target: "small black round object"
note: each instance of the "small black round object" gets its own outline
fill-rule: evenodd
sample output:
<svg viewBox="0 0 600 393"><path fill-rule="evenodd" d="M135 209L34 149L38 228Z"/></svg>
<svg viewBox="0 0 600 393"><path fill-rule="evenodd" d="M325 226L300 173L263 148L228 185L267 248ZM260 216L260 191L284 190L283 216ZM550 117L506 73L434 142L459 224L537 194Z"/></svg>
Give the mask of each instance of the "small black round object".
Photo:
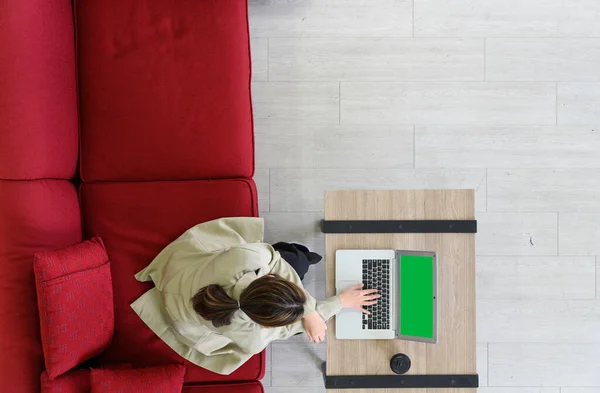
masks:
<svg viewBox="0 0 600 393"><path fill-rule="evenodd" d="M408 356L404 354L396 354L391 358L390 362L390 366L393 372L397 374L404 374L409 371L411 366L411 362Z"/></svg>

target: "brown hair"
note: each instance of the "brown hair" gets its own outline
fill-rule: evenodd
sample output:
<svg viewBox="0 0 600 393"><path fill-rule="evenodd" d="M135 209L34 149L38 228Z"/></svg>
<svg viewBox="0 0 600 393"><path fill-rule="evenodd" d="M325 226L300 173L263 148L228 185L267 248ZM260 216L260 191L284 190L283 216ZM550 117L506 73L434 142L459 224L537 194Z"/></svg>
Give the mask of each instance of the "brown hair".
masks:
<svg viewBox="0 0 600 393"><path fill-rule="evenodd" d="M255 322L266 327L279 327L288 325L297 321L302 317L306 298L304 291L296 285L276 275L267 275L253 281L241 294L239 302L231 298L220 285L214 284L200 289L191 299L195 311L206 320L212 321L215 327L225 326L230 324L234 313L240 308Z"/></svg>

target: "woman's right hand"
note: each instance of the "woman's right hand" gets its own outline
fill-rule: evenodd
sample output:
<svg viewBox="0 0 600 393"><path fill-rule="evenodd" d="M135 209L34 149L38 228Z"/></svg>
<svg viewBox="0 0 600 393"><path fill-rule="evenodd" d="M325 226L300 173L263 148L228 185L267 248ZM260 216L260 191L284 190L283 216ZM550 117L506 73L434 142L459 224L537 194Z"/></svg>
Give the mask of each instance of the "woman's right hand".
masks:
<svg viewBox="0 0 600 393"><path fill-rule="evenodd" d="M315 311L303 318L303 325L310 341L316 343L322 342L325 338L327 328L326 324L320 315Z"/></svg>
<svg viewBox="0 0 600 393"><path fill-rule="evenodd" d="M382 296L378 294L376 289L369 289L363 290L363 284L359 284L352 287L346 289L339 294L343 309L344 308L353 308L367 314L371 313L363 307L373 305L377 303L377 299Z"/></svg>

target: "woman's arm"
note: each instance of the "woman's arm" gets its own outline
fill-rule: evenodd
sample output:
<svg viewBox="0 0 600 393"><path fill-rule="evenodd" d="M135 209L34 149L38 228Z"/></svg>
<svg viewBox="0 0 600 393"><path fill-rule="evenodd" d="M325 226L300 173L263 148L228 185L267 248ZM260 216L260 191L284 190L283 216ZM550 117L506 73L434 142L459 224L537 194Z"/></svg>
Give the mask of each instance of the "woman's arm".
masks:
<svg viewBox="0 0 600 393"><path fill-rule="evenodd" d="M375 304L376 300L379 296L372 290L363 290L361 286L356 286L345 290L339 295L320 301L315 299L311 294L304 290L307 300L304 306L304 311L302 323L303 330L305 330L310 340L317 343L323 341L325 337L325 332L327 328L325 322L338 313L344 308L355 308L365 312L363 306ZM304 289L301 280L295 271L278 253L274 253L274 257L270 264L271 269L269 273L278 275Z"/></svg>
<svg viewBox="0 0 600 393"><path fill-rule="evenodd" d="M304 290L307 300L304 306L303 320L297 323L297 326L293 326L292 329L284 334L286 338L301 331L305 331L310 340L317 343L324 340L327 327L325 322L341 310L341 299L337 296L332 297L322 301L316 300L311 294ZM276 252L275 256L270 264L271 269L269 273L278 275L304 289L301 280L293 268Z"/></svg>
<svg viewBox="0 0 600 393"><path fill-rule="evenodd" d="M363 285L362 284L343 290L339 296L342 308L354 308L368 314L368 311L363 307L376 304L379 297L375 290L363 290ZM303 318L303 326L310 340L316 343L318 343L324 340L327 327L325 323L316 310L315 312Z"/></svg>
<svg viewBox="0 0 600 393"><path fill-rule="evenodd" d="M304 312L303 317L306 317L310 315L315 311L326 321L336 314L340 312L342 308L341 301L339 296L334 296L322 301L316 300L311 294L304 290L306 295L307 300L304 306ZM304 289L303 285L299 277L292 267L276 252L270 264L270 274L276 274Z"/></svg>

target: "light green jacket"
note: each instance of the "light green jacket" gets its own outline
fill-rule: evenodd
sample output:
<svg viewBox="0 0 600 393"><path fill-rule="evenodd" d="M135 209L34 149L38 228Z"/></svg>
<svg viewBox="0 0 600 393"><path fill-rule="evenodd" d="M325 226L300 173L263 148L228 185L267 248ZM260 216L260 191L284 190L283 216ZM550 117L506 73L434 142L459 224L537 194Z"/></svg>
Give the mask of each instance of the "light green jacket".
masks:
<svg viewBox="0 0 600 393"><path fill-rule="evenodd" d="M130 305L152 331L181 356L193 363L220 374L230 374L255 354L260 353L272 340L285 339L303 330L302 320L280 328L266 328L254 323L241 309L235 313L230 325L218 328L195 313L190 300L201 288L211 284L220 284L233 299L238 300L243 290L254 280L268 274L277 274L301 287L302 283L294 270L269 244L263 243L264 223L261 218L224 218L197 225L190 229L169 245L144 269L135 275L138 281L153 281L155 286ZM308 292L304 315L317 311L326 321L341 310L341 302L338 296L317 302Z"/></svg>

